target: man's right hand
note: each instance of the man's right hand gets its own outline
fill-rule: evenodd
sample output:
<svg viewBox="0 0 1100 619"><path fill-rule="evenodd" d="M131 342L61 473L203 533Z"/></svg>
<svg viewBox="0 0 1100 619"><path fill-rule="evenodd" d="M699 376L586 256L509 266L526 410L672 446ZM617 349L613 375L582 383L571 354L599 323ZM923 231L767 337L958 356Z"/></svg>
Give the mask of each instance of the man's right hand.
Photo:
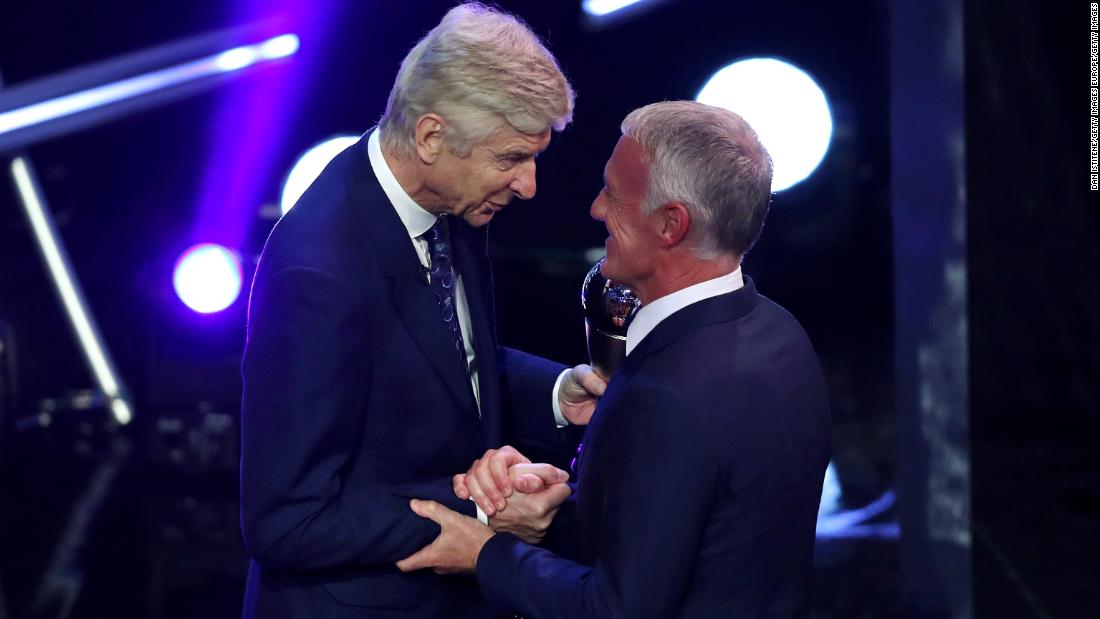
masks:
<svg viewBox="0 0 1100 619"><path fill-rule="evenodd" d="M548 464L532 464L526 457L510 446L504 446L498 450L490 449L479 459L474 461L467 473L453 476L453 489L457 497L464 499L473 499L486 515L491 518L499 511L504 511L509 503L505 500L513 496L513 488L523 493L539 493L546 487L567 481L569 474Z"/></svg>
<svg viewBox="0 0 1100 619"><path fill-rule="evenodd" d="M513 534L529 544L536 544L541 541L559 508L572 492L571 487L565 483L556 483L539 492L530 494L522 492L515 492L507 500L506 509L499 511L489 519L489 526L496 532L504 532Z"/></svg>

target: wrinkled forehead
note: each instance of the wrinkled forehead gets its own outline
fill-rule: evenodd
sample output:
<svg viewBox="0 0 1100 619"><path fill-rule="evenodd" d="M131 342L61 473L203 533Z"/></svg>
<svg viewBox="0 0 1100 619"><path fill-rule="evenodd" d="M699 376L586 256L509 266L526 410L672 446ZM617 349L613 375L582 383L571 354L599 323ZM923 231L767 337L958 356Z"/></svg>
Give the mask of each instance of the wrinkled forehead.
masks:
<svg viewBox="0 0 1100 619"><path fill-rule="evenodd" d="M614 176L618 178L636 180L644 183L647 179L649 174L649 158L643 146L632 137L624 135L618 141L605 169L605 176Z"/></svg>
<svg viewBox="0 0 1100 619"><path fill-rule="evenodd" d="M529 134L521 132L505 124L479 145L495 154L535 155L546 150L550 142L551 136L551 131L549 127L537 134Z"/></svg>

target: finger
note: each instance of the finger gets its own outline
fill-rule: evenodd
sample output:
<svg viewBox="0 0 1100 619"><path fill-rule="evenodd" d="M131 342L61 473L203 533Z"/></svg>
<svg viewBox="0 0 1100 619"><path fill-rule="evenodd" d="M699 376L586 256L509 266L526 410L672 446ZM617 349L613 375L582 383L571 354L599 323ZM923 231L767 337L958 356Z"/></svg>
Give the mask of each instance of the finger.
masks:
<svg viewBox="0 0 1100 619"><path fill-rule="evenodd" d="M470 496L486 515L488 517L492 517L497 511L495 506L491 500L485 494L476 476L467 474L465 482L470 494Z"/></svg>
<svg viewBox="0 0 1100 619"><path fill-rule="evenodd" d="M423 518L429 519L441 525L443 524L448 510L435 501L429 500L412 499L410 502L410 507L414 513Z"/></svg>
<svg viewBox="0 0 1100 619"><path fill-rule="evenodd" d="M597 397L601 397L605 392L607 383L587 365L581 365L576 369L581 370L580 374L580 378L582 385L587 392Z"/></svg>
<svg viewBox="0 0 1100 619"><path fill-rule="evenodd" d="M514 465L509 469L509 473L514 477L518 477L522 475L533 475L541 479L547 485L563 482L569 479L568 473L549 464L545 463L538 463L534 464L518 464Z"/></svg>
<svg viewBox="0 0 1100 619"><path fill-rule="evenodd" d="M520 492L526 494L537 494L546 488L546 484L541 478L536 475L528 474L523 474L515 478L514 483L515 488Z"/></svg>
<svg viewBox="0 0 1100 619"><path fill-rule="evenodd" d="M409 572L432 566L435 550L433 549L434 543L427 546L406 558L396 562L396 566L403 572Z"/></svg>
<svg viewBox="0 0 1100 619"><path fill-rule="evenodd" d="M465 500L470 498L470 494L465 482L466 474L457 474L452 479L453 491L458 498Z"/></svg>
<svg viewBox="0 0 1100 619"><path fill-rule="evenodd" d="M572 492L571 487L567 484L562 483L553 485L547 488L541 496L545 497L548 510L552 510L557 508L569 497Z"/></svg>
<svg viewBox="0 0 1100 619"><path fill-rule="evenodd" d="M478 466L473 469L473 476L481 490L483 495L498 511L504 509L506 502L490 467L490 463L493 459L492 454L481 459ZM469 477L467 481L469 484Z"/></svg>
<svg viewBox="0 0 1100 619"><path fill-rule="evenodd" d="M504 497L511 497L512 489L512 483L509 474L509 469L512 465L531 462L526 457L510 446L503 446L495 455L489 459L489 469L496 485Z"/></svg>

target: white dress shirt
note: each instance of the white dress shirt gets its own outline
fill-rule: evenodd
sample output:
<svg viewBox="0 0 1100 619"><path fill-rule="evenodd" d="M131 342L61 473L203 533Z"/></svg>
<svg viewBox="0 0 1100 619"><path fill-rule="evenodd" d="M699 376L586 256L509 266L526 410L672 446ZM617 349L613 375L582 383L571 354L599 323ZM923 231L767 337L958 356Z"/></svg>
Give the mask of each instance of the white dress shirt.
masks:
<svg viewBox="0 0 1100 619"><path fill-rule="evenodd" d="M709 298L729 293L742 288L744 284L740 266L730 273L682 289L647 303L638 310L627 330L626 352L628 356L644 338L662 321L674 313L690 305Z"/></svg>
<svg viewBox="0 0 1100 619"><path fill-rule="evenodd" d="M375 129L368 138L368 155L371 167L379 183L409 235L422 267L430 268L430 258L427 241L424 236L436 222L437 216L420 207L403 189L386 162L381 150L379 131ZM480 416L480 394L475 352L472 343L472 329L462 275L455 271L455 294L456 312L470 370L470 382ZM558 377L551 394L553 410L558 427L569 425L559 407L557 394L561 382L568 369ZM479 505L476 509L478 519L486 525L489 521Z"/></svg>
<svg viewBox="0 0 1100 619"><path fill-rule="evenodd" d="M371 166L376 177L409 235L422 267L430 268L430 260L427 241L424 236L436 222L438 216L420 207L402 188L386 162L381 150L379 134L378 130L373 130L368 139L368 154ZM472 329L462 275L455 271L455 295L456 311L470 372L470 382L480 417L480 397L476 357L472 342Z"/></svg>

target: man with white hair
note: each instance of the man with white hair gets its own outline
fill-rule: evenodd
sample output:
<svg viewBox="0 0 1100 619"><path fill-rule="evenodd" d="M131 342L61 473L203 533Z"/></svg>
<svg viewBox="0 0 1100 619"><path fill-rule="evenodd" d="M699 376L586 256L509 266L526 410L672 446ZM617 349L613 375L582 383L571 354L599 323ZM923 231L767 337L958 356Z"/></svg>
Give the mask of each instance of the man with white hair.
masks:
<svg viewBox="0 0 1100 619"><path fill-rule="evenodd" d="M795 318L756 291L753 281L741 272L741 261L759 236L770 202L771 160L752 129L735 113L693 102L664 102L634 110L622 124L623 134L605 168L605 184L590 211L609 231L603 275L630 286L644 303L628 328L624 365L614 374L587 430L579 458L577 492L565 509L575 508L574 556L565 557L492 530L433 501L412 501L412 510L442 525L442 534L430 546L398 564L405 570L474 571L486 600L496 606L540 618L754 617L771 618L808 617L817 507L829 454L829 414L824 380L812 346ZM498 469L516 458L508 449L488 455L456 482L456 493L485 501L485 488L499 487Z"/></svg>
<svg viewBox="0 0 1100 619"><path fill-rule="evenodd" d="M510 16L472 2L455 8L406 55L379 125L334 160L272 231L259 262L252 289L243 373L241 493L243 539L252 558L243 612L245 617L491 617L472 580L451 580L431 573L403 574L393 564L434 540L440 528L408 511L408 498L427 497L536 542L569 491L564 473L545 464L527 468L548 486L545 491L513 497L512 509L487 514L452 493L452 479L486 450L509 440L530 453L555 453L565 447L559 427L587 423L604 384L585 366L572 369L496 345L485 225L514 198L530 199L536 192L535 158L571 119L574 93L553 57L526 26Z"/></svg>

